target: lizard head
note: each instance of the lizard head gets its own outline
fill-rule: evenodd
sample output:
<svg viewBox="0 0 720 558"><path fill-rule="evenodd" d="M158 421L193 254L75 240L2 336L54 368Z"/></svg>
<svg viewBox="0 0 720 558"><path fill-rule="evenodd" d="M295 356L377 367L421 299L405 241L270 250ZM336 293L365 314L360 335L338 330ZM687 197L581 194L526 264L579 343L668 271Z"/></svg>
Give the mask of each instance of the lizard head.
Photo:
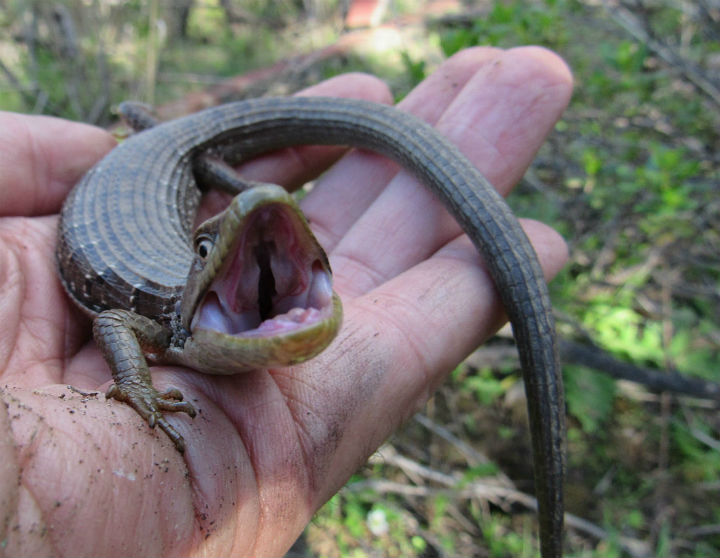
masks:
<svg viewBox="0 0 720 558"><path fill-rule="evenodd" d="M279 186L264 184L237 195L224 211L200 225L193 237L194 256L180 307L182 326L190 334L176 358L183 363L209 372L232 373L248 369L290 365L309 359L324 349L336 335L342 319L340 299L332 290L332 278L327 256L313 235L304 216L291 195Z"/></svg>

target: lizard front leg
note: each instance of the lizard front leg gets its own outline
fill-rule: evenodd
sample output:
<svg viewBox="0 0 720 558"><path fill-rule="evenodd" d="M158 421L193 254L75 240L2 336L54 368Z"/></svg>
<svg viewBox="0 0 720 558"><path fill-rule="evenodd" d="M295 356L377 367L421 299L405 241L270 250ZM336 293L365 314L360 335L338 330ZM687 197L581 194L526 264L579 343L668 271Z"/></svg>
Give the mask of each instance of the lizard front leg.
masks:
<svg viewBox="0 0 720 558"><path fill-rule="evenodd" d="M167 348L170 338L170 332L155 321L127 310L114 309L101 312L95 319L93 326L93 332L95 340L111 370L115 382L108 390L105 397L128 403L153 429L157 424L167 434L180 452L184 451L184 439L164 418L162 411L175 412L185 412L194 418L196 411L189 402L182 401L183 397L181 392L173 387L162 393L158 392L153 385L145 354L162 353Z"/></svg>

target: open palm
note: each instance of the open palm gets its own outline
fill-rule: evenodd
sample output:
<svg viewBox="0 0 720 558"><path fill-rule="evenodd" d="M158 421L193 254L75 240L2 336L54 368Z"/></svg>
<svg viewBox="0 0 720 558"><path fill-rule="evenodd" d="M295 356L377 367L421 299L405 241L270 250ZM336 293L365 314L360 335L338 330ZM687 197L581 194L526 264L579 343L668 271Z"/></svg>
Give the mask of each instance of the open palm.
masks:
<svg viewBox="0 0 720 558"><path fill-rule="evenodd" d="M322 355L298 367L216 377L177 367L153 367L154 384L160 389L177 386L199 411L195 420L183 415L167 417L186 440L187 451L181 456L161 430L152 431L133 410L101 395L110 383L109 370L91 339L91 322L68 300L56 276L54 254L57 216L62 200L80 176L115 144L103 130L57 119L0 113L0 369L4 406L0 406L1 474L4 551L10 554L141 554L280 555L290 546L314 513L401 422L423 404L449 371L501 324L504 318L493 287L474 248L434 197L398 166L374 154L353 150L330 170L303 201L303 209L330 258L346 317L338 338ZM519 179L568 100L572 81L564 64L547 50L525 48L506 51L472 48L449 59L402 102L400 107L432 123L467 155L503 194ZM291 185L323 170L339 153L333 148L305 148L281 151L244 165L241 173L248 178ZM303 93L391 100L385 85L370 76L354 74L338 77ZM523 222L549 277L565 262L565 246L557 234L537 222Z"/></svg>

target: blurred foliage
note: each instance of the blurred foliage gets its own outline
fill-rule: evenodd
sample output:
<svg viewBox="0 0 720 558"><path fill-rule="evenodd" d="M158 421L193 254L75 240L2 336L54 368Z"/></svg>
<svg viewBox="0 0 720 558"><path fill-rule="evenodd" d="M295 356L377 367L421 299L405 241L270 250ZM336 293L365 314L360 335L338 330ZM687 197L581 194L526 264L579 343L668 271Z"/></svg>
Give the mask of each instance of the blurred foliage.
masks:
<svg viewBox="0 0 720 558"><path fill-rule="evenodd" d="M589 337L624 360L719 381L720 364L720 197L720 112L717 101L687 76L698 70L716 86L720 80L720 17L716 3L637 0L604 6L580 0L469 1L454 15L429 17L372 45L302 68L265 87L274 93L287 93L339 72L362 70L381 75L400 99L448 56L468 46L539 44L560 52L574 71L577 87L571 104L510 201L517 213L549 222L566 236L572 259L551 288L564 335ZM340 0L146 1L69 0L62 2L7 0L0 2L0 109L50 114L107 124L113 103L129 98L161 103L282 59L323 47L343 35ZM720 419L714 406L666 394L659 396L613 381L599 373L575 366L565 368L569 420L567 509L606 530L601 540L570 529L566 546L572 555L603 556L627 554L626 538L644 542L652 555L720 555ZM445 491L413 496L352 487L370 479L388 479L411 485L416 479L391 464L371 464L319 512L306 532L310 553L332 556L536 555L535 518L521 506L491 504ZM458 486L507 473L521 490L532 491L530 451L518 371L513 366L473 367L460 366L428 405L426 415L462 441L485 451L490 461L471 464L454 443L413 422L392 440L402 454L459 479ZM391 17L422 14L426 2L408 0L391 4ZM651 40L643 40L628 30L623 14L630 13ZM656 43L675 53L672 61L658 54Z"/></svg>

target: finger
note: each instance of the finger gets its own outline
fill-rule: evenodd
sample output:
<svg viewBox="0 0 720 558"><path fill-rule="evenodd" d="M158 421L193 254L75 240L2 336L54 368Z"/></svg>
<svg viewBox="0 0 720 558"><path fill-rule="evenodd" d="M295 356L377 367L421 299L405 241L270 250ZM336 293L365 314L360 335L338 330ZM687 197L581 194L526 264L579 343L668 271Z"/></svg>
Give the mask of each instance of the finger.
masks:
<svg viewBox="0 0 720 558"><path fill-rule="evenodd" d="M571 91L571 78L566 66L557 56L543 49L525 48L502 52L494 51L494 58L485 60L443 113L437 123L437 129L460 149L504 194L523 173L537 150L568 102ZM337 284L355 294L366 292L429 256L459 232L459 227L433 194L406 171L401 171L341 240L332 254Z"/></svg>
<svg viewBox="0 0 720 558"><path fill-rule="evenodd" d="M321 497L327 497L357 468L357 463L381 444L391 432L416 411L451 370L500 326L504 318L492 281L479 263L477 252L466 237L462 236L445 245L435 256L361 297L345 301L346 318L342 330L330 349L302 367L273 374L287 400L301 407L302 415L307 421L303 429L306 436L304 454L319 459L331 452L333 459L331 468L321 461L314 466L328 475ZM531 221L524 221L523 226L537 250L543 270L548 278L557 273L567 258L567 248L561 237L547 226ZM340 440L335 432L345 432Z"/></svg>
<svg viewBox="0 0 720 558"><path fill-rule="evenodd" d="M243 177L247 179L281 184L290 187L299 186L316 177L345 153L346 147L304 146L284 149L257 158L241 166L239 170ZM359 73L349 73L329 79L317 85L298 92L297 96L323 96L362 99L385 104L392 103L392 96L386 84L376 77Z"/></svg>
<svg viewBox="0 0 720 558"><path fill-rule="evenodd" d="M6 112L0 112L0 216L21 215L39 215L57 212L68 192L86 171L116 144L112 136L100 129L86 124L75 123L52 117L23 115Z"/></svg>
<svg viewBox="0 0 720 558"><path fill-rule="evenodd" d="M346 232L366 210L399 171L399 166L385 157L365 150L355 150L350 153L338 164L328 171L323 178L303 201L303 210L313 224L318 239L327 251L331 251ZM440 68L419 85L398 105L399 109L412 113L431 124L435 124L446 108L455 98L467 82L479 68L495 55L496 49L480 48L461 51L443 63Z"/></svg>
<svg viewBox="0 0 720 558"><path fill-rule="evenodd" d="M384 321L406 338L399 345L410 348L417 361L410 364L415 369L421 367L430 370L451 368L498 329L507 319L491 278L483 265L477 250L464 234L445 244L436 254L361 297L357 305L372 314L377 313L379 317L373 321ZM537 253L546 280L552 279L567 261L567 247L561 236L551 228L537 221L522 219L521 224ZM400 340L389 340L384 350L392 349L392 345Z"/></svg>
<svg viewBox="0 0 720 558"><path fill-rule="evenodd" d="M461 151L475 164L502 195L506 196L514 185L521 179L545 138L568 104L572 93L572 75L567 65L557 54L540 47L520 47L499 52L495 59L488 62L458 96L454 104L442 116L438 124L439 131L458 145ZM464 129L473 135L473 139L464 140ZM493 88L491 92L483 95L479 87Z"/></svg>

